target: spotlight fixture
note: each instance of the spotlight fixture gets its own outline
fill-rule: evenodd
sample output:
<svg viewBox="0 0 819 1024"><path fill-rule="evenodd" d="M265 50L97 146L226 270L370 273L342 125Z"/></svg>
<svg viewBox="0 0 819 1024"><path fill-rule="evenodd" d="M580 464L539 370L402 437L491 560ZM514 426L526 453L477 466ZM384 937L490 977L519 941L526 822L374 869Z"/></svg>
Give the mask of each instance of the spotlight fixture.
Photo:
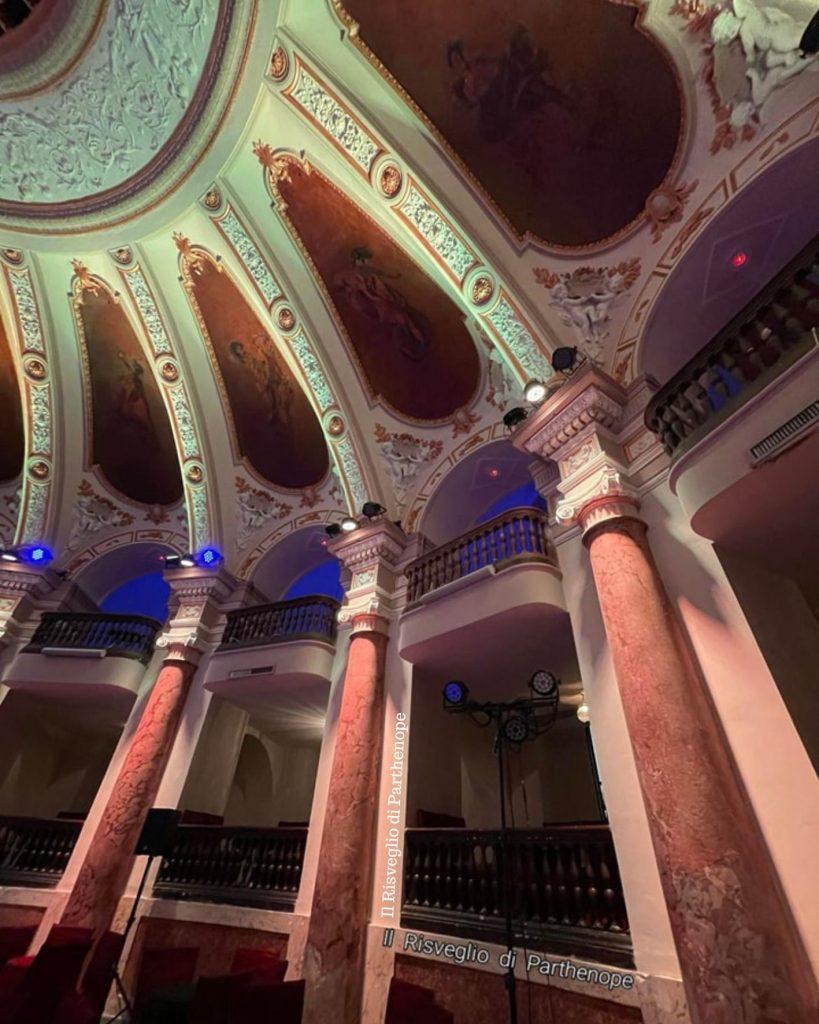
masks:
<svg viewBox="0 0 819 1024"><path fill-rule="evenodd" d="M810 56L819 52L819 11L812 18L808 24L801 38L800 47L803 56Z"/></svg>
<svg viewBox="0 0 819 1024"><path fill-rule="evenodd" d="M348 516L341 520L340 528L343 532L350 533L358 528L358 523L355 518Z"/></svg>
<svg viewBox="0 0 819 1024"><path fill-rule="evenodd" d="M516 745L521 744L528 739L530 732L530 719L526 714L520 713L513 713L504 719L501 726L502 736L505 741Z"/></svg>
<svg viewBox="0 0 819 1024"><path fill-rule="evenodd" d="M338 536L342 531L341 525L337 523L329 523L325 528L325 532L328 537L332 538Z"/></svg>
<svg viewBox="0 0 819 1024"><path fill-rule="evenodd" d="M512 429L522 422L527 418L527 411L521 407L514 407L506 412L503 417L503 423L508 429Z"/></svg>
<svg viewBox="0 0 819 1024"><path fill-rule="evenodd" d="M198 552L196 556L196 561L201 565L207 567L212 567L222 561L222 556L219 551L211 547L207 547Z"/></svg>
<svg viewBox="0 0 819 1024"><path fill-rule="evenodd" d="M468 698L469 691L465 684L457 680L453 680L445 684L443 691L443 702L445 710L460 710L466 705Z"/></svg>
<svg viewBox="0 0 819 1024"><path fill-rule="evenodd" d="M529 685L536 696L546 698L552 697L557 694L559 687L559 681L554 673L543 670L537 670L532 676L530 680Z"/></svg>
<svg viewBox="0 0 819 1024"><path fill-rule="evenodd" d="M44 565L53 560L53 554L49 549L42 545L37 544L20 550L19 554L21 559L35 565Z"/></svg>
<svg viewBox="0 0 819 1024"><path fill-rule="evenodd" d="M7 562L18 562L21 560L19 555L17 552L10 549L4 549L0 554L0 559Z"/></svg>
<svg viewBox="0 0 819 1024"><path fill-rule="evenodd" d="M182 556L176 554L164 555L164 565L166 569L176 568L180 567Z"/></svg>
<svg viewBox="0 0 819 1024"><path fill-rule="evenodd" d="M366 501L362 507L362 514L367 518L371 520L385 513L386 511L385 507L378 503L371 501Z"/></svg>
<svg viewBox="0 0 819 1024"><path fill-rule="evenodd" d="M590 719L590 710L584 698L580 706L576 710L576 715L579 721L584 724L588 723Z"/></svg>
<svg viewBox="0 0 819 1024"><path fill-rule="evenodd" d="M565 374L571 373L574 368L577 361L577 347L560 347L555 350L552 355L552 368L557 372L561 372Z"/></svg>
<svg viewBox="0 0 819 1024"><path fill-rule="evenodd" d="M195 557L191 554L186 554L180 557L179 564L182 567L194 567L196 563Z"/></svg>
<svg viewBox="0 0 819 1024"><path fill-rule="evenodd" d="M547 388L541 381L535 380L531 380L527 384L524 390L524 398L531 404L537 405L543 402L547 395Z"/></svg>

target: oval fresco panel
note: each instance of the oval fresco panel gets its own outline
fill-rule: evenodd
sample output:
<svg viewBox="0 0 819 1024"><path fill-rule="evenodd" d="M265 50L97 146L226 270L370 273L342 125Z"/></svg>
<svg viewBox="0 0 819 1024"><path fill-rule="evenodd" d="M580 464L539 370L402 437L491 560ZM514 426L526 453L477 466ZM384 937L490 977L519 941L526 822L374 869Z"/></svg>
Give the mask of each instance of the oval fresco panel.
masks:
<svg viewBox="0 0 819 1024"><path fill-rule="evenodd" d="M238 449L261 477L275 485L296 489L316 485L329 470L329 456L321 426L309 401L266 330L228 274L196 249L196 263L186 282L187 290L196 308L200 325L208 337L229 402Z"/></svg>
<svg viewBox="0 0 819 1024"><path fill-rule="evenodd" d="M16 478L21 473L24 459L24 436L21 397L18 380L11 353L9 341L2 319L0 319L0 482Z"/></svg>
<svg viewBox="0 0 819 1024"><path fill-rule="evenodd" d="M479 0L469 3L440 0L415 0L410 18L405 0L342 0L348 14L360 24L360 38L387 67L521 234L528 231L557 246L584 246L619 232L642 212L647 196L663 181L675 159L682 117L682 101L673 64L657 41L637 25L638 4L627 0Z"/></svg>
<svg viewBox="0 0 819 1024"><path fill-rule="evenodd" d="M177 502L182 496L182 483L174 440L166 409L153 373L133 327L122 306L105 287L92 282L75 301L75 311L82 329L91 389L91 434L92 462L98 465L110 483L123 494L141 503L166 505Z"/></svg>
<svg viewBox="0 0 819 1024"><path fill-rule="evenodd" d="M479 383L480 365L477 350L458 307L363 211L315 169L307 170L292 159L277 186L286 204L286 215L312 260L346 330L373 395L381 396L398 412L417 420L433 421L446 418L470 402Z"/></svg>

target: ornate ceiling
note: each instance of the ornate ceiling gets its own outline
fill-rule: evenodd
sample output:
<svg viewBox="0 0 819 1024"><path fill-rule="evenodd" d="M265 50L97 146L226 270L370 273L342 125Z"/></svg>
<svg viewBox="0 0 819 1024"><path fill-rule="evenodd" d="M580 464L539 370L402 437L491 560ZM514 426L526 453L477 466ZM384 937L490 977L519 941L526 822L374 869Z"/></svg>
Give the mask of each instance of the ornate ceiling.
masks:
<svg viewBox="0 0 819 1024"><path fill-rule="evenodd" d="M412 530L446 475L480 447L504 440L503 410L520 402L527 379L549 379L551 350L569 344L628 384L647 367L672 367L687 344L694 352L759 286L757 255L786 260L799 239L774 218L739 216L743 197L763 195L765 180L788 181L787 162L818 181L815 138L819 134L818 61L801 58L795 45L816 5L805 0L778 0L778 18L756 0L483 0L469 5L418 0L412 20L394 0L307 0L281 5L253 0L109 1L97 3L72 48L57 31L12 67L0 46L0 383L4 425L0 467L0 533L3 543L46 540L71 572L129 542L164 544L183 550L216 544L234 572L249 576L270 548L304 527L319 527L371 497ZM721 261L733 244L744 246L743 225L754 228L747 283L720 284ZM803 230L819 231L819 207L807 185L794 200ZM690 294L688 259L709 252L709 279ZM702 307L687 333L681 326L692 303Z"/></svg>

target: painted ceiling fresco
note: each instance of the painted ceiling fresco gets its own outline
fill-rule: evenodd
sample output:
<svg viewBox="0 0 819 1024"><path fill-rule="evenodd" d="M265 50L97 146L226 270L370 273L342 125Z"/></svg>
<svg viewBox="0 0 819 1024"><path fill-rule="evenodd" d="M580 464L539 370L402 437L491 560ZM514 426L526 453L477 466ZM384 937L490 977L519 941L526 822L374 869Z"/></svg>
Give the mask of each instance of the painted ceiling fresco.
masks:
<svg viewBox="0 0 819 1024"><path fill-rule="evenodd" d="M528 232L556 245L582 246L616 234L642 212L647 196L662 182L675 158L681 121L681 98L672 64L655 39L637 27L638 8L627 0L478 0L470 4L439 0L416 0L409 19L405 0L343 0L347 13L360 24L360 38L395 77L502 210L519 235Z"/></svg>
<svg viewBox="0 0 819 1024"><path fill-rule="evenodd" d="M321 426L308 399L267 332L229 275L198 250L189 250L187 288L197 311L201 327L211 345L229 403L239 451L266 481L287 488L304 488L318 483L329 470L329 457Z"/></svg>
<svg viewBox="0 0 819 1024"><path fill-rule="evenodd" d="M278 187L286 206L286 214L315 265L350 340L373 396L380 396L398 412L417 420L441 420L469 403L478 385L481 369L475 344L456 305L368 216L315 169L308 170L291 159Z"/></svg>
<svg viewBox="0 0 819 1024"><path fill-rule="evenodd" d="M9 343L2 320L0 320L0 481L6 481L17 477L21 471L24 457L24 439L21 400L19 386Z"/></svg>
<svg viewBox="0 0 819 1024"><path fill-rule="evenodd" d="M79 267L80 287L75 309L84 340L91 395L91 441L92 461L99 466L111 484L123 494L139 502L164 505L174 503L182 497L182 483L172 430L158 386L133 327L120 302L102 284Z"/></svg>

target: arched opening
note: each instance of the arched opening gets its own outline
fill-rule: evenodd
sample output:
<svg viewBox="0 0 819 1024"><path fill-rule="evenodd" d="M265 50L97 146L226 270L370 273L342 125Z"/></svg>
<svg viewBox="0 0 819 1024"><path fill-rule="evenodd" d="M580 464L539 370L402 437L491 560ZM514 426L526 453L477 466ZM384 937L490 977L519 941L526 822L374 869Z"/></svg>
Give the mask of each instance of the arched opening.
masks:
<svg viewBox="0 0 819 1024"><path fill-rule="evenodd" d="M288 600L315 594L320 594L340 599L342 592L340 562L327 553L327 535L322 527L309 527L288 534L266 552L255 567L250 580L257 591L270 601Z"/></svg>
<svg viewBox="0 0 819 1024"><path fill-rule="evenodd" d="M114 614L146 615L164 624L168 616L170 589L163 577L164 556L173 552L171 546L153 543L137 543L123 546L101 556L82 569L74 582L100 610Z"/></svg>

